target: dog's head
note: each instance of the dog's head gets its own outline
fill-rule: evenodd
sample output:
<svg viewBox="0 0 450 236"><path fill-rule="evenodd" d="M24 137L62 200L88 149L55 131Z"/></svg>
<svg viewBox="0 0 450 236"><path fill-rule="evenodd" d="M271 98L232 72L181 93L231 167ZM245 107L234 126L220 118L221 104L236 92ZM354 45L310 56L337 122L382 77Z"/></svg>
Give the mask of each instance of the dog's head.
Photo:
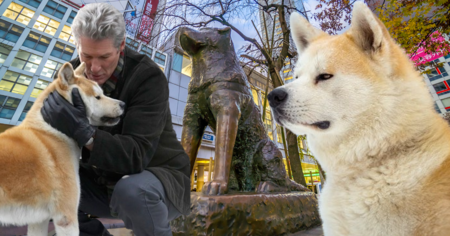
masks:
<svg viewBox="0 0 450 236"><path fill-rule="evenodd" d="M335 36L331 36L312 26L307 20L296 13L291 15L290 21L292 36L299 52L299 58L295 67L293 75L295 79L293 82L273 90L268 97L276 121L287 128L298 134L341 134L354 125L356 120L370 122L394 107L386 101L393 101L392 97L401 92L401 83L398 78L406 78L405 74L414 72L413 66L399 46L395 43L382 23L364 3L356 2L352 15L352 24L349 30L343 34ZM410 76L419 82L418 75Z"/></svg>
<svg viewBox="0 0 450 236"><path fill-rule="evenodd" d="M120 121L120 117L124 111L125 103L121 101L107 97L103 93L103 91L97 83L89 80L84 75L85 63L82 63L75 71L70 63L65 63L60 69L56 86L56 90L68 101L72 104L72 90L77 87L86 108L87 117L91 125L98 126L111 126L115 125Z"/></svg>
<svg viewBox="0 0 450 236"><path fill-rule="evenodd" d="M187 27L180 28L180 43L182 47L190 56L194 56L200 54L204 51L218 51L229 50L231 42L231 31L229 27L223 29L211 28L202 28L198 31Z"/></svg>

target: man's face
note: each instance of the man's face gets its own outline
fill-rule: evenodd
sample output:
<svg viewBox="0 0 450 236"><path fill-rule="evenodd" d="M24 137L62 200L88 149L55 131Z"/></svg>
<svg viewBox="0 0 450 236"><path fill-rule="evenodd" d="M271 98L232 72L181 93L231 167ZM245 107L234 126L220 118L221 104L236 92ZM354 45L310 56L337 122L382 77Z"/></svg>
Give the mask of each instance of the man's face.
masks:
<svg viewBox="0 0 450 236"><path fill-rule="evenodd" d="M122 41L119 49L114 46L112 39L93 40L87 37L82 36L77 43L77 48L81 62L85 62L86 64L85 75L86 73L87 78L98 83L99 85L103 85L110 77L114 71L117 66L121 51L125 48L125 41Z"/></svg>

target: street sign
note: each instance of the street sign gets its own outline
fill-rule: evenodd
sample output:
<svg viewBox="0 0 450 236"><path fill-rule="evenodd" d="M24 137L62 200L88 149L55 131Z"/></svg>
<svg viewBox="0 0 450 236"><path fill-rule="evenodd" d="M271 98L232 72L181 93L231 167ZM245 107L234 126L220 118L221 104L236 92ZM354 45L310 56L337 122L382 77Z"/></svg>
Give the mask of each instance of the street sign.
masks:
<svg viewBox="0 0 450 236"><path fill-rule="evenodd" d="M214 135L206 134L204 134L202 139L205 141L213 142L214 140Z"/></svg>

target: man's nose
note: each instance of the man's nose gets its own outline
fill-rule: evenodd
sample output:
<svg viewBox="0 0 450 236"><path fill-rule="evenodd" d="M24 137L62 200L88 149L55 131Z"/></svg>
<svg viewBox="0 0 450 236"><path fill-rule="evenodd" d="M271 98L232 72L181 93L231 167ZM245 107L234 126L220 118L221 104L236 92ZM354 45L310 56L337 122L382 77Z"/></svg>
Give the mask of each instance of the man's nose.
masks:
<svg viewBox="0 0 450 236"><path fill-rule="evenodd" d="M91 63L91 70L94 74L100 71L101 70L101 66L99 62L94 60Z"/></svg>
<svg viewBox="0 0 450 236"><path fill-rule="evenodd" d="M278 88L269 93L268 97L269 103L272 108L275 108L287 101L288 95L287 91L285 89L281 88Z"/></svg>

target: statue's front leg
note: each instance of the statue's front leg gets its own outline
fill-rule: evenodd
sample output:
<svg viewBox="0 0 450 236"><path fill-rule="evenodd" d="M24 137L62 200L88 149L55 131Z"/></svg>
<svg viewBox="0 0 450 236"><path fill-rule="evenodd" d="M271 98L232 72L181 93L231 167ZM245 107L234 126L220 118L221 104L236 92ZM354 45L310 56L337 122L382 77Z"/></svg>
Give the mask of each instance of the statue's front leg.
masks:
<svg viewBox="0 0 450 236"><path fill-rule="evenodd" d="M239 100L239 96L236 92L227 90L222 90L214 93L211 97L211 109L216 119L216 138L215 161L213 180L207 183L203 187L202 192L207 195L218 195L227 193L228 189L228 184L233 153L240 115Z"/></svg>

